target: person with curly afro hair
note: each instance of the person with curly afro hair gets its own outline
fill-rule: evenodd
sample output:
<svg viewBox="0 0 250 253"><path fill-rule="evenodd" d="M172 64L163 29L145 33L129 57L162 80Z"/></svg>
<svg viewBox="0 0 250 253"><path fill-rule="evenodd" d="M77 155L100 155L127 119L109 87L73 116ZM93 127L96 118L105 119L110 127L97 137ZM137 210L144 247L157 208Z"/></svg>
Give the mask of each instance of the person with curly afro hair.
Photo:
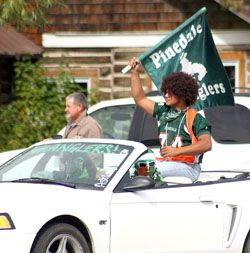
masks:
<svg viewBox="0 0 250 253"><path fill-rule="evenodd" d="M165 99L165 103L157 103L147 98L143 90L140 80L140 75L141 63L134 57L127 63L132 67L131 72L131 92L136 104L140 106L144 111L157 119L158 123L158 129L161 146L160 151L160 157L156 157L156 166L162 178L173 176L176 177L186 177L192 182L196 181L199 176L201 167L200 166L203 154L212 149L211 138L211 127L203 116L191 107L195 104L197 99L199 86L195 78L188 74L183 72L175 72L164 78L161 89Z"/></svg>
<svg viewBox="0 0 250 253"><path fill-rule="evenodd" d="M196 80L193 77L186 73L182 72L176 72L166 77L163 81L161 88L162 94L166 94L171 92L173 94L177 97L185 102L186 106L190 106L194 104L196 102L198 94L198 89L199 87Z"/></svg>

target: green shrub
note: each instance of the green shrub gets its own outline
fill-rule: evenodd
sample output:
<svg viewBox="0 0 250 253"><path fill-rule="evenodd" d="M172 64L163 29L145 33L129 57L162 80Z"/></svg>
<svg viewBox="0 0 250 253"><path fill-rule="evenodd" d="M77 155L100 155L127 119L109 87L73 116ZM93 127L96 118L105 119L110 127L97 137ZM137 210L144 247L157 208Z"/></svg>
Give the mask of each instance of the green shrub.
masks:
<svg viewBox="0 0 250 253"><path fill-rule="evenodd" d="M72 92L83 92L82 88L74 83L70 73L64 70L57 78L50 78L46 77L42 60L34 63L29 59L25 58L15 63L15 95L16 97L12 103L6 106L0 107L0 151L15 149L26 147L34 143L50 137L58 132L66 123L64 111L65 105L65 97Z"/></svg>

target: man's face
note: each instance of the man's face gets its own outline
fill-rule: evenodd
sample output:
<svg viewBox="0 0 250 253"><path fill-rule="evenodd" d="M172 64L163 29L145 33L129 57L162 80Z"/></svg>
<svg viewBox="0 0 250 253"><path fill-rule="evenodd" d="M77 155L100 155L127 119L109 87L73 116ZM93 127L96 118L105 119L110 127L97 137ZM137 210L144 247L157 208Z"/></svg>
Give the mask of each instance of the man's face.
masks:
<svg viewBox="0 0 250 253"><path fill-rule="evenodd" d="M176 96L170 91L169 91L165 93L166 104L169 106L174 106L180 102L180 99Z"/></svg>
<svg viewBox="0 0 250 253"><path fill-rule="evenodd" d="M77 120L77 119L80 115L81 113L84 109L82 105L80 104L75 104L73 98L70 98L66 99L66 104L65 109L66 117L68 121L73 121Z"/></svg>

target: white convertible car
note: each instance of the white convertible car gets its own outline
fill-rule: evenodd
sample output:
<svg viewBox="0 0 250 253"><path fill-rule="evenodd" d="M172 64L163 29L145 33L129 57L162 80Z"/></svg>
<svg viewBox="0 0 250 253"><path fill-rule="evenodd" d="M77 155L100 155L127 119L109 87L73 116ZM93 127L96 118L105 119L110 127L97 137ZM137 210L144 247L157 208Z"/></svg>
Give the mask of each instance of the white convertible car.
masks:
<svg viewBox="0 0 250 253"><path fill-rule="evenodd" d="M131 141L96 139L77 139L73 140L54 140L36 144L26 150L0 167L0 190L1 194L0 215L0 253L7 253L164 253L168 252L237 253L250 253L250 201L248 195L250 191L250 176L248 171L216 171L202 172L199 179L194 183L186 182L180 178L166 178L158 183L148 177L134 176L133 171L135 161L147 151L147 147L140 143Z"/></svg>

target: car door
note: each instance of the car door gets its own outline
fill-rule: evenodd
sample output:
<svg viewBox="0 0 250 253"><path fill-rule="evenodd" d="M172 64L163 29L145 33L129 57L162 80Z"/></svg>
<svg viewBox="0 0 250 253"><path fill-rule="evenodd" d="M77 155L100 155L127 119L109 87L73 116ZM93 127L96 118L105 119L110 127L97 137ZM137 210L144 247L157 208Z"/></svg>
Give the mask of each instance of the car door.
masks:
<svg viewBox="0 0 250 253"><path fill-rule="evenodd" d="M208 252L221 252L223 240L223 204L217 203L213 200L212 185L202 185L198 186L190 186L168 187L161 189L155 189L143 190L132 192L118 192L113 194L111 205L111 252L135 253L182 252Z"/></svg>

